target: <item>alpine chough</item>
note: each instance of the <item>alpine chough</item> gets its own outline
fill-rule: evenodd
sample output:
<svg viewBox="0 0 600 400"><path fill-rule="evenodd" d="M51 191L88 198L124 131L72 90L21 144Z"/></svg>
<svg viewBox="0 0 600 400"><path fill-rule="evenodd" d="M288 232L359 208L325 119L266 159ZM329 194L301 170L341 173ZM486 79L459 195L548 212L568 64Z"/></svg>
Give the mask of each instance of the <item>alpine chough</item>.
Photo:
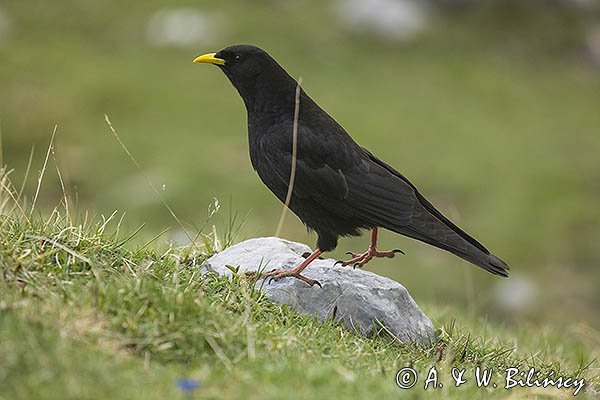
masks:
<svg viewBox="0 0 600 400"><path fill-rule="evenodd" d="M339 124L300 88L298 103L296 99L298 84L266 51L252 45L235 45L222 50L197 57L194 62L215 64L222 70L243 99L247 112L250 160L261 180L283 203L286 199L292 165L293 129L297 110L297 149L295 181L289 207L309 229L318 233L317 248L305 260L292 270L275 269L267 274L274 279L293 276L311 285L319 283L300 274L306 266L323 252L331 251L336 247L339 237L360 235L361 230L371 229L371 242L365 253L350 253L352 258L341 263L347 265L362 266L375 257L393 258L400 250L380 251L376 248L378 228L384 228L450 252L493 274L507 277L509 265L488 251L484 246L453 223L431 204L405 176L356 143Z"/></svg>

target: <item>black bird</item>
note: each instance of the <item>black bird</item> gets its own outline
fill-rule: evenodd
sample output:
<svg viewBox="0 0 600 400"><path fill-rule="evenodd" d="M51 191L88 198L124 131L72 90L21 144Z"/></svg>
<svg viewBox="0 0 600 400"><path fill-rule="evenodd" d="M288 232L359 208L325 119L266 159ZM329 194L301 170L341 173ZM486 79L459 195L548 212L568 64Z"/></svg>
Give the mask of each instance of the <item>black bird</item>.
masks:
<svg viewBox="0 0 600 400"><path fill-rule="evenodd" d="M297 134L297 152L295 182L289 208L312 230L318 234L317 249L293 270L275 269L267 275L275 279L292 276L312 285L318 282L300 275L303 269L323 252L336 248L339 236L358 236L363 228L372 230L370 245L365 253L350 253L353 257L341 264L362 266L375 257L392 258L400 250L380 251L376 248L378 228L384 228L448 251L496 275L508 276L509 265L488 251L484 246L453 223L432 205L406 177L355 142L335 120L300 89ZM246 105L250 156L254 168L265 185L284 203L286 198L292 165L293 130L298 84L266 51L252 45L235 45L222 50L197 57L194 62L215 64L220 68L238 91Z"/></svg>

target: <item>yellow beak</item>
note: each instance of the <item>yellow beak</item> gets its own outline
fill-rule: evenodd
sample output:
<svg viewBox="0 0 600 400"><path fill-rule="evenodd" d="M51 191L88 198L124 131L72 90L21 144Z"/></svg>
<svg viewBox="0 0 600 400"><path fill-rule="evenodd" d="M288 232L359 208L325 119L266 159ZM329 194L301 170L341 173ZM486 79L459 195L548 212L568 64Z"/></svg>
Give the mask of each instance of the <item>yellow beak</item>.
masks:
<svg viewBox="0 0 600 400"><path fill-rule="evenodd" d="M225 60L218 58L214 57L216 53L208 53L198 57L193 60L194 63L207 63L219 65L223 65L225 64Z"/></svg>

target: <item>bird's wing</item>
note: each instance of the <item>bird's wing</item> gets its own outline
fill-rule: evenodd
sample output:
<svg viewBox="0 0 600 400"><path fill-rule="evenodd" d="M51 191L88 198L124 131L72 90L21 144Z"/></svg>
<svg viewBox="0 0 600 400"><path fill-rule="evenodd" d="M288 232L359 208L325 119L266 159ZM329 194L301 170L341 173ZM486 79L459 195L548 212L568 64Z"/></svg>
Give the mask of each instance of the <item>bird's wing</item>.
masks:
<svg viewBox="0 0 600 400"><path fill-rule="evenodd" d="M321 141L317 141L309 129L299 129L298 138L298 148L293 193L296 198L326 198L331 200L342 201L348 195L348 188L343 172L333 163L327 161L331 145ZM290 135L280 134L271 134L262 136L259 144L261 157L259 157L257 170L265 182L281 200L281 192L287 192L290 177L292 162L292 144Z"/></svg>
<svg viewBox="0 0 600 400"><path fill-rule="evenodd" d="M434 218L431 219L436 221L437 225L446 227L453 231L469 243L485 253L489 253L487 249L480 243L465 232L446 217L429 202L414 186L410 181L399 172L392 167L377 158L369 152L365 150L372 161L391 174L402 180L413 189L415 195L419 206L413 210L412 223L417 227L426 219ZM418 217L422 214L427 214L427 217Z"/></svg>
<svg viewBox="0 0 600 400"><path fill-rule="evenodd" d="M385 226L391 223L398 226L409 225L417 198L413 187L400 177L391 173L371 159L368 151L362 149L360 163L346 172L345 176L349 188L347 200L356 214L374 226Z"/></svg>
<svg viewBox="0 0 600 400"><path fill-rule="evenodd" d="M496 256L492 254L479 242L448 219L438 210L400 173L365 150L372 163L377 165L392 175L401 180L412 189L416 200L410 208L408 220L398 224L392 219L385 219L380 226L416 239L448 251L496 275L508 276L508 265Z"/></svg>
<svg viewBox="0 0 600 400"><path fill-rule="evenodd" d="M348 135L328 134L321 134L307 127L300 127L298 134L298 147L294 188L294 196L300 198L310 198L329 211L341 217L358 218L368 225L383 226L384 222L402 225L409 223L414 204L417 200L413 187L401 178L391 173L371 159L369 152L359 147ZM270 151L261 151L263 161L273 184L287 191L292 160L290 135L266 135L262 138L264 145Z"/></svg>

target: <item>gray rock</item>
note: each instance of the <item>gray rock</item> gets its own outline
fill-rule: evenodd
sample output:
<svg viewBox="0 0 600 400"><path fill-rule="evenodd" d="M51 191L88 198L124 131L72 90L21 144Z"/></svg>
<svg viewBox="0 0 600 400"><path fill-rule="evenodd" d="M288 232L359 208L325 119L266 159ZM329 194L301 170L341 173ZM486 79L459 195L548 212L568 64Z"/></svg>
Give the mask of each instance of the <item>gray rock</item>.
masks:
<svg viewBox="0 0 600 400"><path fill-rule="evenodd" d="M181 7L177 8L159 10L152 15L147 23L146 34L148 42L153 45L160 46L192 47L202 45L210 45L218 41L217 39L223 36L224 32L224 28L228 25L228 20L223 14L215 12L209 12L187 7Z"/></svg>
<svg viewBox="0 0 600 400"><path fill-rule="evenodd" d="M4 12L2 8L0 8L0 43L7 39L11 36L12 32L12 25L11 18Z"/></svg>
<svg viewBox="0 0 600 400"><path fill-rule="evenodd" d="M313 315L322 320L334 318L342 321L347 328L365 335L372 335L382 327L404 343L415 342L422 345L429 345L436 340L435 330L431 322L410 296L407 290L399 283L368 271L339 266L334 267L335 259L317 259L306 268L303 275L319 281L322 287L316 285L312 287L295 278L286 278L268 283L262 278L255 284L273 301L280 304L286 304L299 311ZM269 271L278 267L290 269L303 261L302 254L310 251L309 246L273 237L251 239L232 246L208 259L202 266L203 272L213 272L219 275L232 276L232 271L225 266L239 267L239 273L255 271Z"/></svg>
<svg viewBox="0 0 600 400"><path fill-rule="evenodd" d="M600 68L600 23L587 30L585 37L585 56L595 68Z"/></svg>
<svg viewBox="0 0 600 400"><path fill-rule="evenodd" d="M423 1L413 0L337 0L334 4L334 12L343 23L354 30L370 32L387 39L405 41L413 39L425 28L429 20L427 7Z"/></svg>

